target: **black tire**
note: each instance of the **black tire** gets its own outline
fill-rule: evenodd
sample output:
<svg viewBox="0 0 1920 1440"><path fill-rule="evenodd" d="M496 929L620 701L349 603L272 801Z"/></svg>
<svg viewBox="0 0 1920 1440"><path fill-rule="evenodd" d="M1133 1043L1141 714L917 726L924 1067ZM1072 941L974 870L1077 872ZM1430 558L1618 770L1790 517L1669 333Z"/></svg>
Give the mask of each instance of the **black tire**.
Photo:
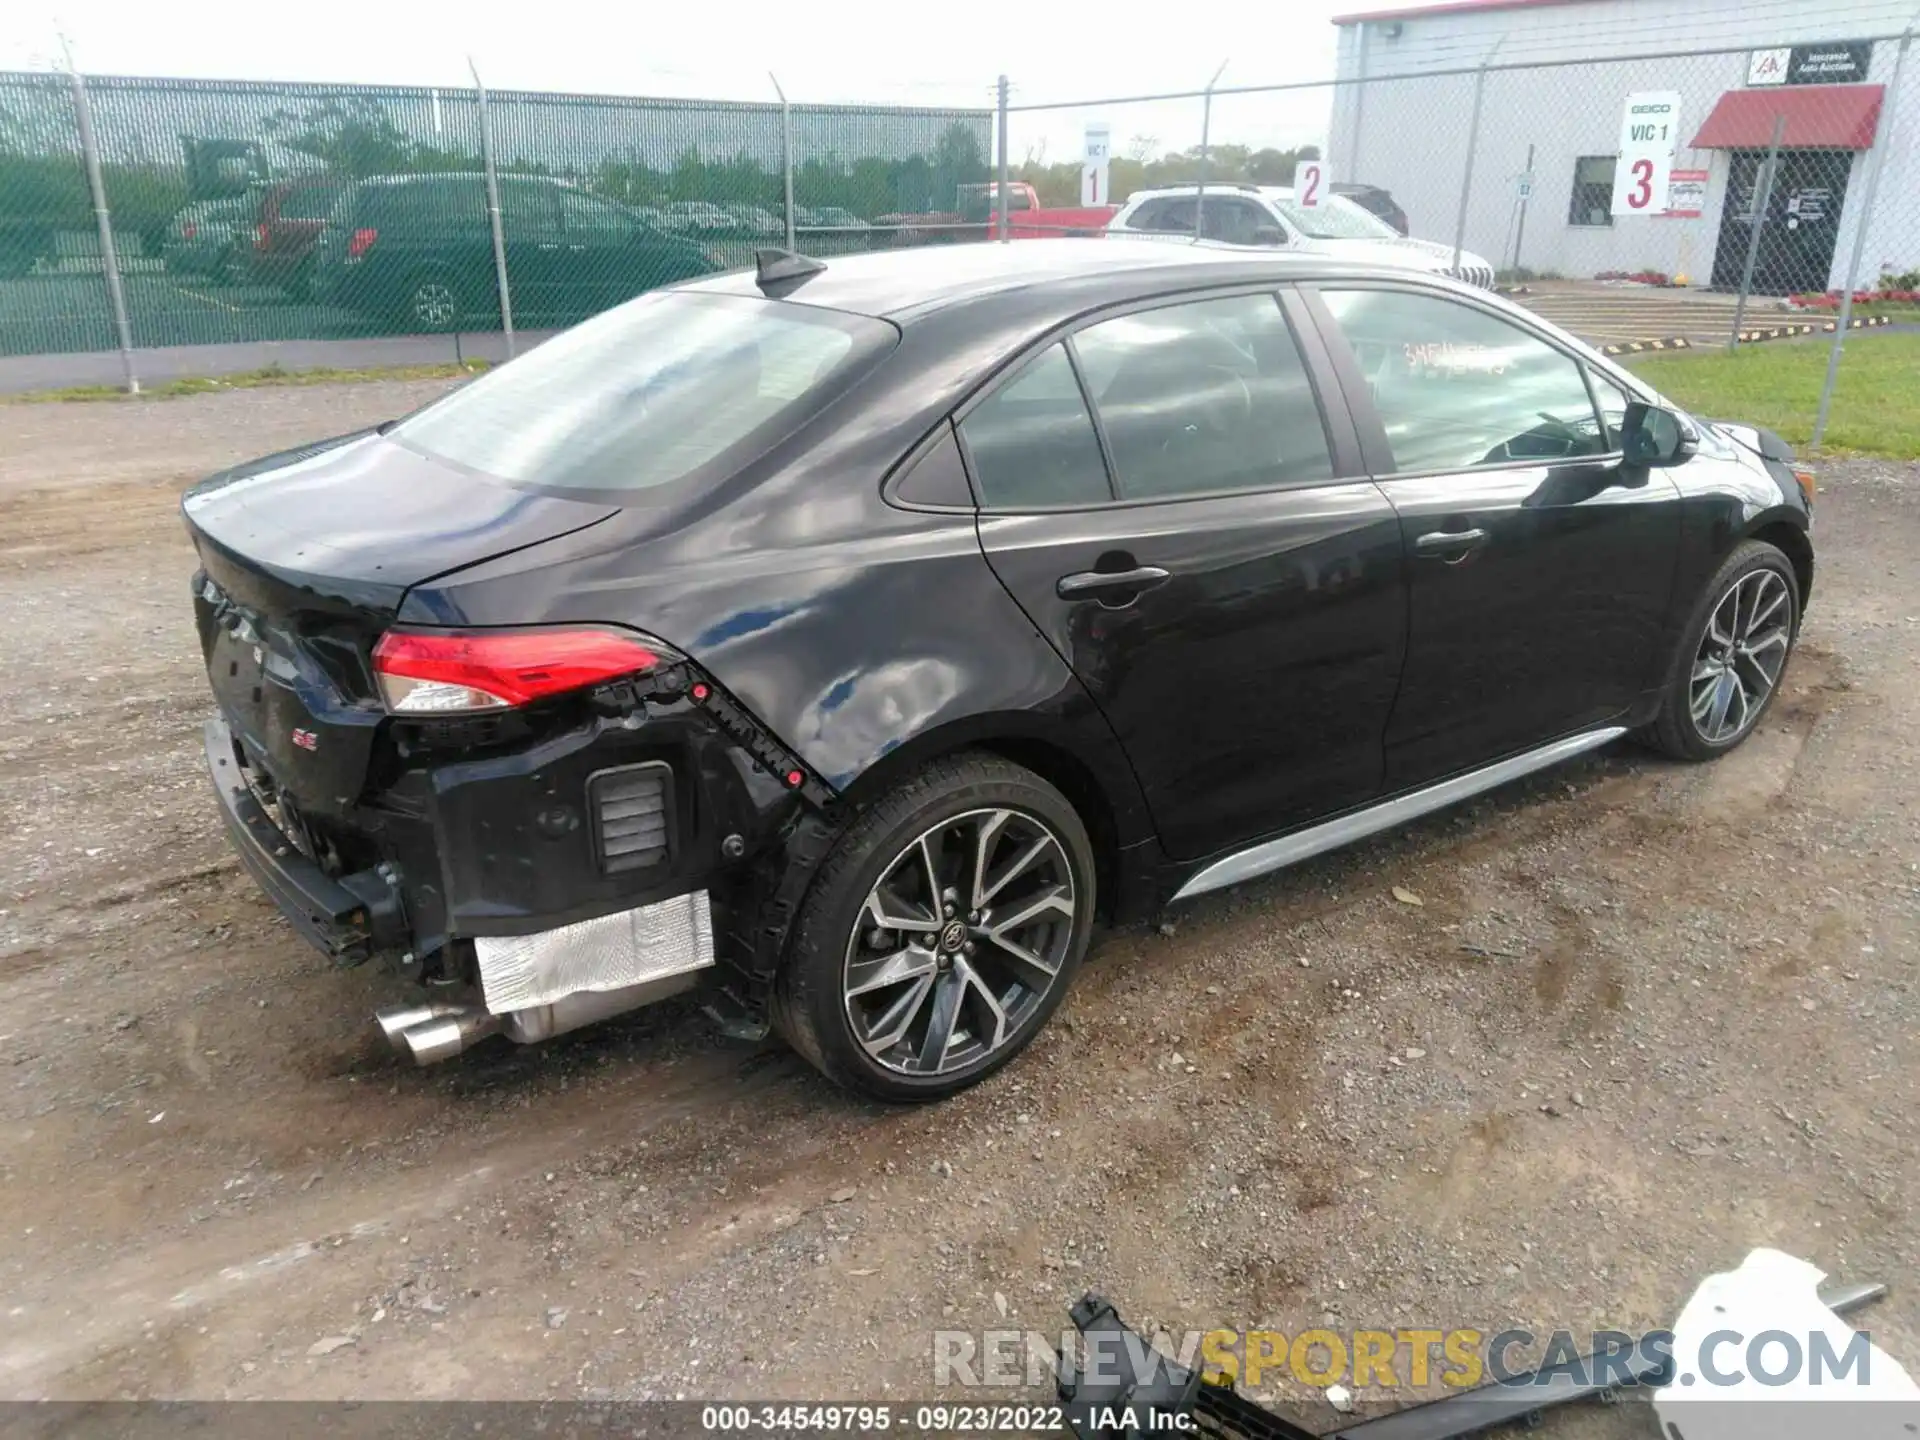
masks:
<svg viewBox="0 0 1920 1440"><path fill-rule="evenodd" d="M772 1015L777 1030L810 1062L841 1086L883 1100L921 1102L943 1098L986 1078L1021 1051L1055 1011L1085 953L1095 914L1095 862L1085 826L1066 797L1039 776L997 756L969 752L933 762L858 815L840 836L809 890L774 989ZM1003 1005L1009 1021L997 1043L972 1056L963 1045L952 1069L907 1074L899 1067L920 1062L896 1049L893 1064L869 1052L855 1033L848 979L854 965L886 957L861 949L886 931L868 926L870 894L923 837L951 823L951 838L982 824L981 816L1005 811L1020 817L988 847L1013 842L1012 827L1021 826L1020 843L1049 832L1058 848L1045 850L1048 875L1071 874L1071 918L1050 923L1070 928L1046 934L1058 963L1045 987L1009 988L986 1013L963 975L957 991L966 1031L949 1025L949 1032L977 1048L972 1031ZM968 975L1004 977L1016 971L978 929L962 955L946 950L951 922L928 941L944 967L927 982L936 987L955 978L948 967L973 966ZM904 1051L930 1052L928 1019L918 1038L902 1036ZM994 919L990 909L974 913L985 923ZM955 857L968 853L956 843L946 852ZM934 991L928 991L930 1009L940 1008ZM955 1049L951 1044L941 1048L942 1061Z"/></svg>
<svg viewBox="0 0 1920 1440"><path fill-rule="evenodd" d="M1779 692L1800 626L1800 594L1797 576L1788 558L1773 544L1750 540L1737 545L1704 590L1683 632L1665 678L1660 709L1654 721L1638 734L1642 740L1674 758L1692 761L1711 760L1734 749L1753 731ZM1753 580L1763 572L1776 577L1784 587L1786 615L1784 619L1785 648L1764 695L1742 713L1738 727L1728 734L1710 735L1694 713L1694 671L1710 624L1738 585L1771 587L1770 582Z"/></svg>

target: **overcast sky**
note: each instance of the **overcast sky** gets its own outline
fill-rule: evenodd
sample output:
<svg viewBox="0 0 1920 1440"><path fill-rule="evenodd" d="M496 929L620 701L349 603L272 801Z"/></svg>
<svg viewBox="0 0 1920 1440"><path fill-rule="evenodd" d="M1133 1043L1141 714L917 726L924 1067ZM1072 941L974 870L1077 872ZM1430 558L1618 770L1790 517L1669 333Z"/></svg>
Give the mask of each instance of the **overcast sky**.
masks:
<svg viewBox="0 0 1920 1440"><path fill-rule="evenodd" d="M1016 104L1201 88L1223 60L1229 62L1221 84L1285 83L1331 75L1337 4L1316 0L1189 0L1175 6L1134 7L1039 0L972 0L961 6L925 7L894 0L735 0L704 4L673 0L543 6L521 0L331 0L292 8L222 0L0 0L0 70L58 65L60 32L66 33L82 71L139 75L439 85L465 85L470 52L490 87L729 99L771 99L770 68L798 101L990 106L996 75L1011 76ZM1087 120L1108 122L1116 154L1144 136L1166 151L1199 142L1200 101L1014 115L1010 154L1077 159ZM1324 139L1330 92L1217 99L1212 129L1215 142L1284 145Z"/></svg>

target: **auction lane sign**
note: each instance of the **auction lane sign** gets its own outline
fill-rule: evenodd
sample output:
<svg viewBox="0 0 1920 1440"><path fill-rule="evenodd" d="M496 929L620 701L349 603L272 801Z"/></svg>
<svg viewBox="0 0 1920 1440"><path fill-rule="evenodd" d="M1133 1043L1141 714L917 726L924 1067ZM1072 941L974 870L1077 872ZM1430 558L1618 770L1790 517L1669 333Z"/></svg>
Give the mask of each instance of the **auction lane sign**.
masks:
<svg viewBox="0 0 1920 1440"><path fill-rule="evenodd" d="M1678 141L1680 97L1675 91L1629 93L1624 106L1611 207L1612 215L1646 216L1662 214L1667 208L1672 163Z"/></svg>

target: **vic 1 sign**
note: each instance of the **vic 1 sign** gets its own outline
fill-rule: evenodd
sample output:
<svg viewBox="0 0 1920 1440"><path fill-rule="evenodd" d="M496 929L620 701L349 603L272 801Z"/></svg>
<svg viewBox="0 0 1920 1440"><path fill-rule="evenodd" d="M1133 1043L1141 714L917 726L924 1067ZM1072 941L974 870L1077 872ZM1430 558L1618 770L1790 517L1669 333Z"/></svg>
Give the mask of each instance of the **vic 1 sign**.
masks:
<svg viewBox="0 0 1920 1440"><path fill-rule="evenodd" d="M1327 184L1324 162L1317 160L1304 160L1297 163L1293 181L1294 204L1306 209L1321 208L1326 204Z"/></svg>
<svg viewBox="0 0 1920 1440"><path fill-rule="evenodd" d="M1627 97L1622 119L1611 206L1613 215L1657 215L1666 212L1672 163L1678 141L1680 97L1677 92L1636 92Z"/></svg>
<svg viewBox="0 0 1920 1440"><path fill-rule="evenodd" d="M1085 129L1081 186L1081 202L1083 206L1096 206L1110 203L1110 129L1105 123L1089 123Z"/></svg>

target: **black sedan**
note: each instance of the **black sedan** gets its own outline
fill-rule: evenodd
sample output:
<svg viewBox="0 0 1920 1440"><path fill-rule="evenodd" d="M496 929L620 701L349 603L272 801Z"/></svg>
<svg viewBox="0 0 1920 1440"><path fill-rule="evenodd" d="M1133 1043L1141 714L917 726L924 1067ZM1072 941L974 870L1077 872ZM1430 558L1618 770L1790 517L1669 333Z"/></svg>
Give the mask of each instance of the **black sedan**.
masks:
<svg viewBox="0 0 1920 1440"><path fill-rule="evenodd" d="M732 1033L780 1032L832 1078L885 1098L934 1098L983 1078L1025 1046L1060 1002L1096 927L1280 868L1631 734L1683 759L1715 758L1748 736L1776 693L1811 589L1810 482L1768 431L1688 417L1586 346L1504 301L1432 276L1243 250L1060 241L809 260L763 251L760 267L639 297L400 421L235 468L187 495L198 627L217 704L205 748L233 843L303 935L341 964L383 957L431 998L381 1014L389 1040L425 1063L497 1032L528 1042L692 987Z"/></svg>

